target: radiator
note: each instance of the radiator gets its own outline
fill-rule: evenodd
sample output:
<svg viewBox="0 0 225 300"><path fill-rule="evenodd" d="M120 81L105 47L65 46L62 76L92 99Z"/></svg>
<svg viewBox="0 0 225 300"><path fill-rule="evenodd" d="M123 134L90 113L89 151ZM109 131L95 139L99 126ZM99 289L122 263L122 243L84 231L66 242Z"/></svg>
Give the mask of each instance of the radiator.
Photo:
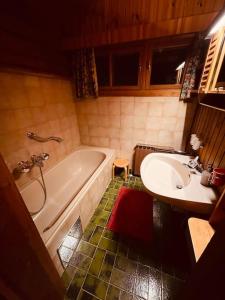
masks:
<svg viewBox="0 0 225 300"><path fill-rule="evenodd" d="M174 149L170 147L157 146L142 144L137 144L134 149L133 162L133 169L132 171L133 175L138 176L140 176L140 167L143 160L145 156L151 153L156 152L160 152L173 153L174 151Z"/></svg>

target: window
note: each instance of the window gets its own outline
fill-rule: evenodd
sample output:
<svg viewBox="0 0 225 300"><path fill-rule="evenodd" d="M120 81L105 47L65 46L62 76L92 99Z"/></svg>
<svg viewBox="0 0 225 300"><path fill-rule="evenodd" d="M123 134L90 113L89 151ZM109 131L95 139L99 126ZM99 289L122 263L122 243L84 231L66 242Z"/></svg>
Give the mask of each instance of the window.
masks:
<svg viewBox="0 0 225 300"><path fill-rule="evenodd" d="M110 74L109 69L109 56L105 55L100 55L102 56L96 56L96 63L97 73L98 83L100 87L108 86L110 85L110 81L109 74Z"/></svg>
<svg viewBox="0 0 225 300"><path fill-rule="evenodd" d="M190 37L185 40L180 37L178 41L174 38L166 41L167 43L160 41L160 48L158 40L152 41L142 41L130 44L100 48L95 49L97 72L100 94L105 95L157 95L157 88L162 96L163 88L168 96L168 94L166 90L171 89L171 95L179 95L179 90L184 68L184 64L187 54L187 50L190 43ZM154 88L154 92L150 93Z"/></svg>
<svg viewBox="0 0 225 300"><path fill-rule="evenodd" d="M139 60L139 54L138 52L136 53L126 53L122 54L118 53L112 55L112 70L113 78L112 85L115 86L137 86L138 84L138 80Z"/></svg>
<svg viewBox="0 0 225 300"><path fill-rule="evenodd" d="M152 64L150 80L150 85L171 84L178 84L181 82L182 74L177 70L180 66L183 70L182 66L185 61L187 53L185 48L170 48L168 49L154 49L152 53Z"/></svg>

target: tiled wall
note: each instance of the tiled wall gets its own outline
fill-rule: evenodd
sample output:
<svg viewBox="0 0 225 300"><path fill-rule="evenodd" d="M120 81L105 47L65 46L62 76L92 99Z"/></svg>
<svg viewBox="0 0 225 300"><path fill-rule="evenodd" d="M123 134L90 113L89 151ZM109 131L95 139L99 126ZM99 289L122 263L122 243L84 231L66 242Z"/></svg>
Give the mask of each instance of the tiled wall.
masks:
<svg viewBox="0 0 225 300"><path fill-rule="evenodd" d="M74 102L72 98L72 92L70 83L68 80L42 75L34 75L0 72L0 150L10 170L14 168L19 160L28 160L32 154L38 154L41 152L46 152L50 154L49 160L45 162L45 169L50 167L62 159L80 144L80 139ZM64 141L60 144L53 141L46 143L39 143L29 139L25 136L27 131L32 131L44 137L52 135L63 137ZM37 168L35 168L32 173L22 175L16 184L20 187L32 179L29 178L37 174Z"/></svg>
<svg viewBox="0 0 225 300"><path fill-rule="evenodd" d="M101 97L96 100L77 101L77 113L81 139L82 144L116 148L118 157L126 157L131 159L134 146L138 143L145 143L164 146L171 146L180 149L182 140L183 131L186 109L186 105L176 97Z"/></svg>

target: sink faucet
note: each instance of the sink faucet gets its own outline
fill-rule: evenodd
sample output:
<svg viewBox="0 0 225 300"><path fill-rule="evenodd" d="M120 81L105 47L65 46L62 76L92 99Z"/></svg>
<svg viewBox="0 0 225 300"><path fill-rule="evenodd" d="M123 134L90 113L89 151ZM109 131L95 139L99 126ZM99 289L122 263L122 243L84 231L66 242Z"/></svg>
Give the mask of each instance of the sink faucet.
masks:
<svg viewBox="0 0 225 300"><path fill-rule="evenodd" d="M202 164L198 162L199 160L199 156L194 157L196 158L190 160L187 165L189 165L187 166L193 169L196 169L197 171L202 172L203 168L202 169Z"/></svg>

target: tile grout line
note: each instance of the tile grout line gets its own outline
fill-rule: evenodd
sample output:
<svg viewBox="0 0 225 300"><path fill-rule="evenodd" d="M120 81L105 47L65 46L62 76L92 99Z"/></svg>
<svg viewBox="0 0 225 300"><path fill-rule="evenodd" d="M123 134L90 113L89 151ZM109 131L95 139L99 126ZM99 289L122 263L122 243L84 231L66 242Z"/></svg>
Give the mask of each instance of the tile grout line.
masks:
<svg viewBox="0 0 225 300"><path fill-rule="evenodd" d="M103 233L105 229L105 225L104 224L104 228L103 230L100 238L97 245L96 244L96 248L92 258L91 257L91 262L86 274L83 282L80 288L80 290L78 294L78 297L83 288L84 284L84 282L85 282L89 271L92 263L94 259L94 257L96 253L96 252L99 247L98 248L101 239L103 235ZM109 184L110 186L111 181ZM92 244L90 243L89 243L90 245ZM96 278L100 279L97 277L96 277ZM84 291L86 291L85 288ZM93 274L92 276L94 276ZM94 294L93 296L95 296ZM97 228L97 225L96 226Z"/></svg>
<svg viewBox="0 0 225 300"><path fill-rule="evenodd" d="M107 222L102 226L96 223L93 231L88 241L84 241L88 244L92 246L94 245L96 248L92 258L91 257L91 262L86 272L87 272L84 279L83 283L80 288L78 295L79 296L82 291L83 290L89 294L92 295L98 299L100 299L100 298L93 294L83 289L84 283L86 279L90 269L91 265L92 264L97 250L100 249L105 251L105 254L99 271L97 276L91 274L91 276L96 277L94 278L98 279L107 284L107 288L105 296L105 300L106 299L108 292L110 284L111 285L119 290L119 298L121 298L121 296L122 290L130 295L135 296L141 297L134 293L134 288L132 292L133 293L130 293L124 289L111 283L112 272L110 273L110 277L108 282L100 278L99 278L105 258L107 253L112 253L115 257L114 264L113 262L112 271L115 267L115 265L117 257L119 257L118 251L118 247L120 242L120 240L114 240L104 236L104 235L106 231L106 225L110 217L111 213L107 217ZM112 200L115 204L116 196L116 195L121 187L124 186L124 181L120 181L115 180L114 185L110 188L117 191L117 193L111 192L108 193L106 197L107 201L102 209L108 213L113 210L112 209L109 211L105 209L109 201L111 201ZM100 242L103 237L107 240L111 241L111 240L116 242L117 244L117 249L116 253L111 251L107 249L101 248L99 246ZM93 236L95 231L98 226L103 228L103 230L100 237L97 245L90 243L90 241ZM146 266L149 270L149 266L147 265L142 264L139 260L140 259L135 260L127 257L130 250L130 247L129 247L125 257L126 259L130 259L131 261L135 261L137 265L136 266L135 275L136 277L137 273L138 264ZM136 180L132 180L132 182L131 183L129 179L126 185L134 184L135 185ZM136 187L132 186L134 188L138 190L142 190L140 186ZM107 190L108 189L113 180L109 183ZM115 188L115 186L118 182L118 188ZM102 196L102 200L104 198L105 192ZM110 198L113 197L114 199Z"/></svg>

